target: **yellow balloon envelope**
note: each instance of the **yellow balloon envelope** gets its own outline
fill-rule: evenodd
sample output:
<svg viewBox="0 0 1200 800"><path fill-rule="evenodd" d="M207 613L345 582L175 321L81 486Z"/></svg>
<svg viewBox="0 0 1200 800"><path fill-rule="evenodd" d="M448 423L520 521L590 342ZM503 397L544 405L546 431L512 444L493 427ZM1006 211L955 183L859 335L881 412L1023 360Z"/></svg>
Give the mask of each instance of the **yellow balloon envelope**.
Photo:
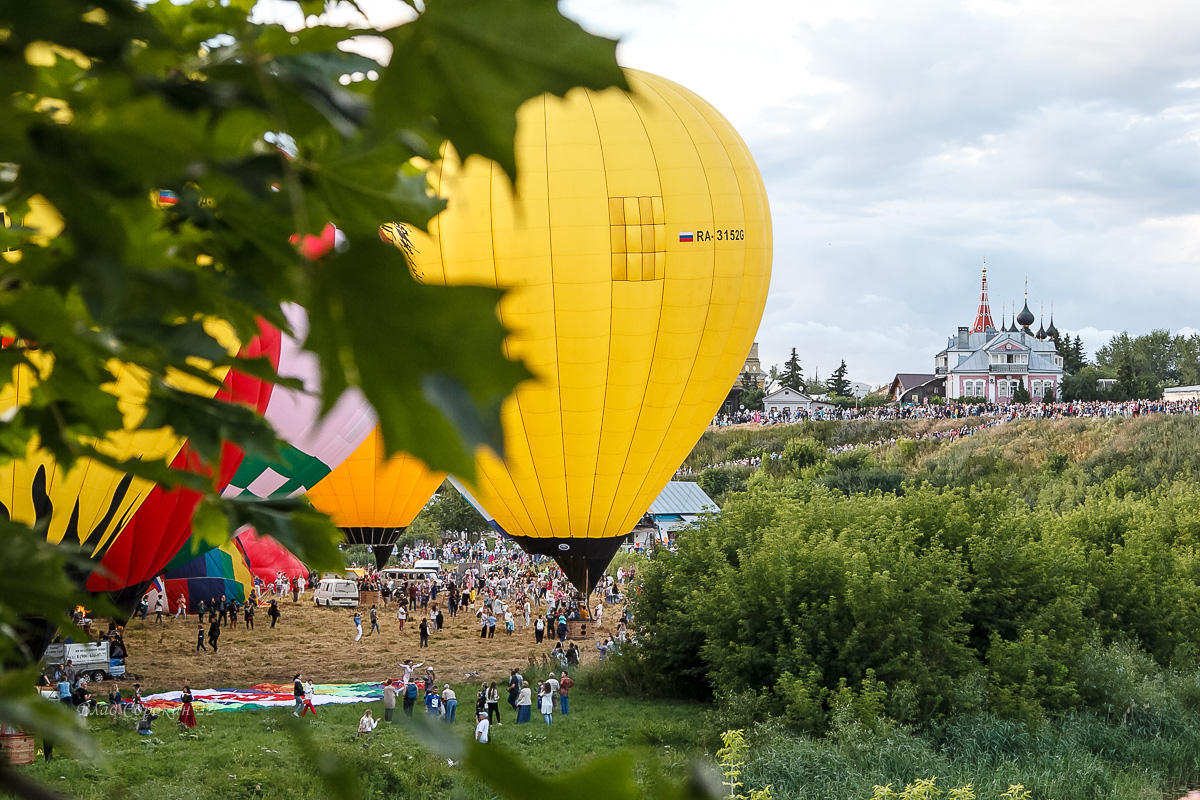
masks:
<svg viewBox="0 0 1200 800"><path fill-rule="evenodd" d="M755 336L768 291L772 236L766 192L750 153L732 126L709 103L674 83L646 73L626 71L633 92L572 90L564 100L546 96L528 102L519 112L516 150L519 173L515 194L496 165L475 157L462 164L450 149L430 171L431 184L450 204L431 224L430 234L386 225L384 232L408 252L416 273L425 282L513 287L498 311L513 333L507 343L508 354L525 360L540 380L520 387L502 408L507 463L481 450L473 494L501 528L530 550L555 556L579 589L591 585L698 439L728 393Z"/></svg>
<svg viewBox="0 0 1200 800"><path fill-rule="evenodd" d="M40 520L48 520L47 540L83 546L91 556L98 557L145 499L154 483L113 469L91 459L79 459L69 471L61 468L51 454L41 449L36 436L28 446L26 457L0 466L0 513L17 522L30 525ZM117 379L104 388L117 397L125 428L94 444L103 454L120 459L171 459L184 442L171 428L144 430L137 429L145 415L146 373L115 361L109 365ZM0 412L29 403L37 378L29 365L19 365L13 370L12 381L0 390ZM179 388L209 396L215 395L216 387L192 378L173 381ZM31 352L30 359L43 374L53 368L51 358Z"/></svg>
<svg viewBox="0 0 1200 800"><path fill-rule="evenodd" d="M380 569L384 564L396 541L444 480L446 474L430 471L422 461L404 453L386 459L381 433L377 428L346 460L306 493L314 507L327 514L342 531L349 543L372 546Z"/></svg>
<svg viewBox="0 0 1200 800"><path fill-rule="evenodd" d="M90 459L79 459L70 470L63 470L35 437L28 446L25 458L0 465L0 515L29 526L40 520L48 521L47 540L83 546L89 555L98 558L152 490L154 483L110 468ZM108 365L116 379L103 388L118 398L118 407L123 416L123 428L94 446L106 455L123 460L135 458L169 460L182 446L183 440L170 429L137 430L145 415L144 400L148 390L145 372L114 360ZM10 382L0 388L0 414L31 402L33 385L53 368L53 358L36 351L28 352L30 364L20 364L12 370ZM64 224L56 208L40 196L33 197L23 224L38 231L31 239L31 246L43 246L60 233ZM170 380L177 388L207 397L216 395L216 386L179 373ZM233 353L237 346L231 327L211 320L204 327ZM4 252L3 257L10 262L20 261L20 250ZM213 371L218 382L226 370Z"/></svg>

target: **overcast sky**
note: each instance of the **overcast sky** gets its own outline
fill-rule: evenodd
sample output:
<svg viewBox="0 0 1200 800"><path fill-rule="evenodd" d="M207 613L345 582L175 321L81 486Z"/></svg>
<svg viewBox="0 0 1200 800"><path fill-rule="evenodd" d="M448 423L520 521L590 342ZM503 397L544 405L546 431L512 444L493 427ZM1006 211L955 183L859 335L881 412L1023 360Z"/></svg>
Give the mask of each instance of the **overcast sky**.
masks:
<svg viewBox="0 0 1200 800"><path fill-rule="evenodd" d="M852 378L878 384L900 371L932 371L933 356L957 326L973 323L982 260L988 261L993 313L1020 297L1027 275L1031 309L1053 301L1057 327L1081 334L1091 353L1115 331L1196 327L1200 291L1200 2L956 2L636 0L567 0L561 8L595 32L620 37L620 63L659 74L698 92L726 115L745 138L766 180L774 224L774 267L770 294L758 337L764 363L781 363L796 346L808 377L817 367L823 378L845 358Z"/></svg>
<svg viewBox="0 0 1200 800"><path fill-rule="evenodd" d="M781 363L797 347L806 374L824 377L845 358L852 379L879 385L897 372L932 371L933 357L957 327L975 319L981 261L987 257L993 311L998 323L1003 303L1021 302L1025 278L1035 315L1043 302L1060 329L1080 334L1092 355L1117 330L1199 329L1200 281L1200 2L1130 0L925 2L921 0L563 0L562 9L594 32L619 38L620 63L668 77L706 98L728 117L746 140L766 181L775 228L772 287L758 337L764 364ZM400 7L398 0L365 0L385 17Z"/></svg>

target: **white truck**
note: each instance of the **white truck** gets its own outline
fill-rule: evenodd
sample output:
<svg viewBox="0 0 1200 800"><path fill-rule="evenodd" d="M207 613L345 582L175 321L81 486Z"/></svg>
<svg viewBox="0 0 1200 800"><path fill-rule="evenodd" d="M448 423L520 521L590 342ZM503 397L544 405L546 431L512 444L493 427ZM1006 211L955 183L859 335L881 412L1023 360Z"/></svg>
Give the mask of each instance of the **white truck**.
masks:
<svg viewBox="0 0 1200 800"><path fill-rule="evenodd" d="M43 659L49 669L65 664L67 660L71 661L78 675L86 676L91 683L100 682L108 678L116 678L125 675L125 661L110 659L110 642L92 642L88 643L56 643L48 646Z"/></svg>

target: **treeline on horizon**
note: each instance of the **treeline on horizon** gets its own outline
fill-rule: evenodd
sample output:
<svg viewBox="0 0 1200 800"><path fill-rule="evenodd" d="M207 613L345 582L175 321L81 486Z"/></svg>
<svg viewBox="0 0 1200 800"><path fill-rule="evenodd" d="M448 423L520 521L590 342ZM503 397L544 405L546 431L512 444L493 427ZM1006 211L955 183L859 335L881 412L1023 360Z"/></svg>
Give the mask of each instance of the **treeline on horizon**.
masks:
<svg viewBox="0 0 1200 800"><path fill-rule="evenodd" d="M878 429L847 432L848 422L790 426L794 435L763 468L726 467L737 483L719 495L722 511L679 537L677 553L657 552L640 572L644 582L633 604L642 646L616 668L641 691L714 700L720 708L740 708L750 717L774 716L797 730L820 735L848 717L868 726L886 720L922 726L977 713L1030 722L1082 709L1159 734L1196 721L1200 696L1200 422L1190 417L1012 422L948 443L900 437L895 445L829 454L830 441L880 434ZM932 427L924 421L907 425L911 437Z"/></svg>
<svg viewBox="0 0 1200 800"><path fill-rule="evenodd" d="M1200 385L1200 333L1172 334L1168 329L1156 329L1147 334L1132 336L1127 332L1118 333L1097 351L1095 359L1090 360L1080 336L1058 331L1052 339L1064 361L1064 375L1058 399L1070 402L1076 401L1152 399L1162 398L1164 388L1185 385ZM872 407L886 404L886 393L875 392L857 401L851 397L849 371L845 361L824 381L816 375L805 380L798 352L794 347L784 364L769 367L766 387L759 387L744 379L740 404L751 410L762 410L762 400L769 391L784 387L812 394L827 394L831 403L846 407ZM1114 380L1114 385L1101 388L1098 382L1103 379Z"/></svg>

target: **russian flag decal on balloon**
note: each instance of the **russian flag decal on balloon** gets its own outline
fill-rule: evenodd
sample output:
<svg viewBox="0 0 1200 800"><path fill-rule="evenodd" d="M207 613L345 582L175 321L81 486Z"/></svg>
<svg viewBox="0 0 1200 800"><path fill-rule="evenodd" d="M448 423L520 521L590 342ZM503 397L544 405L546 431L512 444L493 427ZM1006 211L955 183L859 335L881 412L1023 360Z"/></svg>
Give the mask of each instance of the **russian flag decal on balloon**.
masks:
<svg viewBox="0 0 1200 800"><path fill-rule="evenodd" d="M689 243L693 242L693 238L694 234L690 231L681 231L679 234L679 243Z"/></svg>

